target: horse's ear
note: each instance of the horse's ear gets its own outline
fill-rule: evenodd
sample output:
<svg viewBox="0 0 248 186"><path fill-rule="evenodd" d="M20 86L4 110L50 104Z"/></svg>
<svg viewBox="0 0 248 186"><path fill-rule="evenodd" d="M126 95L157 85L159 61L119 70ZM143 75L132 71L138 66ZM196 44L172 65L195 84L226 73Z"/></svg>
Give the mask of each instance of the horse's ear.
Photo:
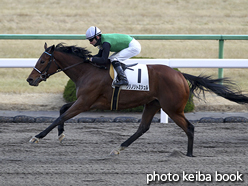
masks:
<svg viewBox="0 0 248 186"><path fill-rule="evenodd" d="M47 48L47 43L45 42L44 47L45 51Z"/></svg>
<svg viewBox="0 0 248 186"><path fill-rule="evenodd" d="M54 50L55 48L55 45L53 45L50 50L51 54Z"/></svg>

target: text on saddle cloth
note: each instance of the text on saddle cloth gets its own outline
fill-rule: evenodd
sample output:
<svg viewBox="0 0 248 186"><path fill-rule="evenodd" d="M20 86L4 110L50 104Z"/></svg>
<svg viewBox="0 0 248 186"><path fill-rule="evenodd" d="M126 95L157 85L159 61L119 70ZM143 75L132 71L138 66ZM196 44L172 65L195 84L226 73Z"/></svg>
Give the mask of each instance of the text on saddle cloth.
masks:
<svg viewBox="0 0 248 186"><path fill-rule="evenodd" d="M145 91L149 91L149 79L147 65L143 64L138 64L136 65L126 69L125 72L126 75L129 82L129 84L120 87L121 90L128 90ZM117 74L112 65L111 64L110 71L110 75L113 80L114 82L117 77ZM112 87L114 88L113 84ZM130 70L131 69L133 70Z"/></svg>

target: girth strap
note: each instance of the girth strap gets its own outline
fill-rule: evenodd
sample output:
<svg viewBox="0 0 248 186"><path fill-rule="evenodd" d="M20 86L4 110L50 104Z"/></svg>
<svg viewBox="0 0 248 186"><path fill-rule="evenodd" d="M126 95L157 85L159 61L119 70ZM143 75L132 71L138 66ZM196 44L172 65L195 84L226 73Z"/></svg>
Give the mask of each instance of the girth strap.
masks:
<svg viewBox="0 0 248 186"><path fill-rule="evenodd" d="M113 92L111 102L111 110L118 110L118 105L119 97L120 89L121 91L120 87L115 87L113 90Z"/></svg>

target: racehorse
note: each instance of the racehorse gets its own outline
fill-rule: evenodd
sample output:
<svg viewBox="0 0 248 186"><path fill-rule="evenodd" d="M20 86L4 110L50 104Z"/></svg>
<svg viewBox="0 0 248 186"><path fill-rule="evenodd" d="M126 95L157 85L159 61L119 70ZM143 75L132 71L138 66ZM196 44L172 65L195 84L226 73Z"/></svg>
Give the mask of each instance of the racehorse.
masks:
<svg viewBox="0 0 248 186"><path fill-rule="evenodd" d="M248 97L240 93L237 89L233 87L231 82L225 78L217 79L213 79L208 76L195 76L179 72L165 65L147 65L149 77L149 91L140 91L124 90L120 92L118 106L120 110L144 105L144 108L141 121L137 130L132 136L111 152L111 155L115 155L127 147L142 135L149 130L154 115L162 108L165 113L185 132L188 138L187 156L193 157L194 126L185 118L184 109L191 93L195 94L197 90L201 92L208 91L213 92L231 101L239 103L248 103ZM60 110L60 116L46 129L30 139L30 143L38 143L40 139L44 138L51 130L58 126L58 136L61 143L64 138L64 122L82 112L94 109L110 110L111 106L111 101L113 90L111 85L112 81L108 71L98 68L96 64L89 63L86 59L91 53L84 48L75 46L66 46L62 43L48 47L46 42L44 46L45 50L41 55L31 73L27 79L28 83L33 86L38 86L40 82L45 80L55 73L62 71L75 83L77 100L74 102L63 105ZM106 66L109 68L110 64Z"/></svg>

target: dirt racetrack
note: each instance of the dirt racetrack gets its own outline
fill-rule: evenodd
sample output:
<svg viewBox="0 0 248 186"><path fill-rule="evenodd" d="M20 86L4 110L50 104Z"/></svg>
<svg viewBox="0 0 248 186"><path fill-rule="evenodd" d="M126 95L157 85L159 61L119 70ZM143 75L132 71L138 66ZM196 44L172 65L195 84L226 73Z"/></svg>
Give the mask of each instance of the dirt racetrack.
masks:
<svg viewBox="0 0 248 186"><path fill-rule="evenodd" d="M177 126L173 123L165 124L157 123L153 123L149 131L126 149L117 157L110 157L109 154L112 149L118 146L137 130L138 123L68 123L65 127L66 140L61 145L57 139L57 130L54 130L37 144L31 144L28 142L31 137L47 127L50 124L38 123L0 123L0 185L8 186L11 185L51 185L55 186L82 185L147 185L147 181L152 180L154 177L158 182L150 182L150 185L155 185L163 183L167 185L247 185L248 161L247 154L248 142L247 123L195 123L195 137L194 154L196 157L190 158L183 155L186 151L187 142L185 133ZM222 177L227 180L230 177L233 182L216 181ZM169 172L173 175L173 180L169 181ZM192 180L189 174L192 174L194 178ZM209 180L198 181L205 178Z"/></svg>

